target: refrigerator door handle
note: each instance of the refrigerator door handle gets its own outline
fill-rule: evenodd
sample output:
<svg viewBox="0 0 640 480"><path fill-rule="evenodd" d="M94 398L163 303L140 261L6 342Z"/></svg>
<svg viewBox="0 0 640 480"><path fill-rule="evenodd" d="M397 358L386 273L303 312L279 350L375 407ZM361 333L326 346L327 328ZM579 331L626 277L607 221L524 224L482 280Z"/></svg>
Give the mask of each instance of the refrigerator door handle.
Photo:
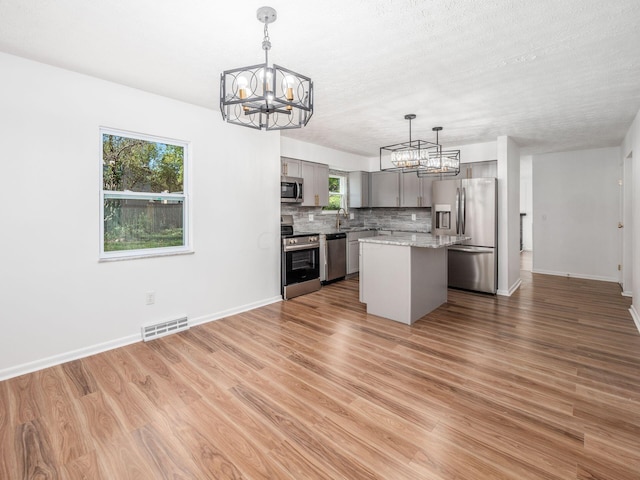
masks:
<svg viewBox="0 0 640 480"><path fill-rule="evenodd" d="M457 188L456 191L456 234L460 234L460 188Z"/></svg>
<svg viewBox="0 0 640 480"><path fill-rule="evenodd" d="M463 187L462 191L461 203L462 231L463 236L466 232L466 188Z"/></svg>

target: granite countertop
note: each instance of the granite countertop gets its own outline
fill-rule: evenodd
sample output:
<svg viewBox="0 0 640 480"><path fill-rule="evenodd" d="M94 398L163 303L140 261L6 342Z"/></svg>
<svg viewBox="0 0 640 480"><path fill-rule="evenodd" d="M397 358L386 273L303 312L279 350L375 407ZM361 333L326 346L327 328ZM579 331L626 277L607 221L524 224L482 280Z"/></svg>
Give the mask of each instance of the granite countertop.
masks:
<svg viewBox="0 0 640 480"><path fill-rule="evenodd" d="M407 233L394 233L389 235L362 238L358 241L365 243L372 243L390 245L426 248L441 248L460 243L471 238L467 236L434 235L422 233L417 233L413 234Z"/></svg>
<svg viewBox="0 0 640 480"><path fill-rule="evenodd" d="M304 229L314 233L324 234L345 233L368 231L381 231L393 233L400 232L407 234L410 233L419 233L426 234L431 232L427 229L419 229L417 228L413 230L401 230L379 226L371 226L367 227L363 226L343 227L339 229L333 227L319 226L315 229ZM306 232L295 232L298 233L309 233L305 231Z"/></svg>
<svg viewBox="0 0 640 480"><path fill-rule="evenodd" d="M346 227L338 229L334 227L319 226L316 228L305 228L305 231L296 231L295 234L303 234L312 233L324 235L327 234L342 233L346 233L366 231L377 231L381 229L373 227Z"/></svg>

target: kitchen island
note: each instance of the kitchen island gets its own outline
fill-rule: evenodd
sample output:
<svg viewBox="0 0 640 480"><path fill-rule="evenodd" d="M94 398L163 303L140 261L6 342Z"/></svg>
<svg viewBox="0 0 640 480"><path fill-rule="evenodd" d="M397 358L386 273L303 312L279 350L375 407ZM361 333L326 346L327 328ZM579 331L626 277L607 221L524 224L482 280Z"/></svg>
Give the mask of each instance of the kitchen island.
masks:
<svg viewBox="0 0 640 480"><path fill-rule="evenodd" d="M436 236L429 234L408 234L404 233L365 238L360 239L360 301L367 304L367 312L379 316L409 325L447 301L447 247L470 239L470 237L442 235Z"/></svg>

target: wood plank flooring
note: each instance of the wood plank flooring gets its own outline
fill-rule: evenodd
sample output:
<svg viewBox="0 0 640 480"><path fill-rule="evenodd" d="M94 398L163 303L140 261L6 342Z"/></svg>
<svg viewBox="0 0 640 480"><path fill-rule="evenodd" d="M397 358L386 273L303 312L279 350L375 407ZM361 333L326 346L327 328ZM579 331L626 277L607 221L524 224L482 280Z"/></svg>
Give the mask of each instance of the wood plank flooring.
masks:
<svg viewBox="0 0 640 480"><path fill-rule="evenodd" d="M449 302L411 327L369 315L358 301L358 280L353 278L324 288L319 292L247 312L147 343L140 343L0 382L0 479L9 479L373 479L612 479L640 479L640 337L627 310L630 303L615 284L523 273L523 286L510 298L449 291Z"/></svg>

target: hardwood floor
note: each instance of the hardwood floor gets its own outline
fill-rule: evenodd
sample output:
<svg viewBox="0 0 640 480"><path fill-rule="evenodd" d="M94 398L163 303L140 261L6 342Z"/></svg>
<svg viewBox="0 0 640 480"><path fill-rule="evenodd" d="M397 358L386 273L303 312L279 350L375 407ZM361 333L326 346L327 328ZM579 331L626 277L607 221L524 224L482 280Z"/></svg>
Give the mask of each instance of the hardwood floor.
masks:
<svg viewBox="0 0 640 480"><path fill-rule="evenodd" d="M323 288L320 292L264 307L147 343L139 343L0 383L0 479L102 479L208 478L255 479L613 479L640 479L640 337L628 312L629 299L621 296L617 284L523 273L523 286L510 299L450 291L448 303L410 327L368 315L358 299L358 281L352 279Z"/></svg>

